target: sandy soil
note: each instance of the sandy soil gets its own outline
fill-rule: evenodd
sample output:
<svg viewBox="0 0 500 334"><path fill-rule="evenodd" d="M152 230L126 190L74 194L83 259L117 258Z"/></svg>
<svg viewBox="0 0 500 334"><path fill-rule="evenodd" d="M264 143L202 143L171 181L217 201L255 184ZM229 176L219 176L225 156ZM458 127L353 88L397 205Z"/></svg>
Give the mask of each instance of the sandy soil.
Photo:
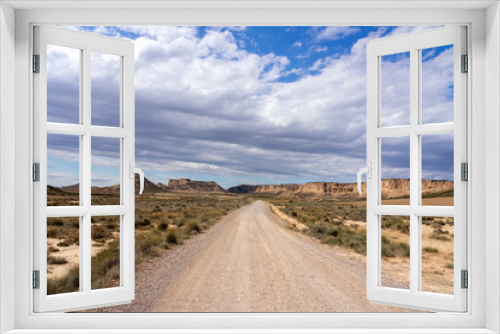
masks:
<svg viewBox="0 0 500 334"><path fill-rule="evenodd" d="M422 291L450 294L453 294L453 279L454 269L446 266L454 263L454 256L453 227L447 224L441 228L449 234L442 234L447 237L449 241L438 240L431 238L434 228L427 225L422 225ZM383 258L382 267L382 271L390 277L409 286L410 274L410 258L399 258ZM404 234L391 229L383 229L382 232L384 236L395 242L403 242L410 244L409 234ZM352 226L357 225L359 228L366 229L366 222L346 220L345 223ZM425 247L429 247L437 249L437 253L424 251ZM383 280L383 285L391 287L392 282ZM361 258L366 262L366 256Z"/></svg>
<svg viewBox="0 0 500 334"><path fill-rule="evenodd" d="M47 248L52 246L60 250L57 252L50 253L50 256L57 257L62 257L68 262L64 264L47 264L47 277L52 279L53 278L59 278L64 276L74 267L79 267L79 245L75 244L66 247L62 246L57 246L58 243L64 240L64 239L47 238ZM94 256L106 249L108 244L115 239L110 239L106 241L106 244L92 242L91 251L91 256Z"/></svg>
<svg viewBox="0 0 500 334"><path fill-rule="evenodd" d="M409 310L370 303L366 298L366 265L362 258L343 249L324 245L313 239L287 228L288 223L276 217L264 202L257 201L231 213L209 231L187 241L183 245L167 251L160 257L136 268L136 298L131 304L99 309L103 312L400 312ZM402 284L394 281L395 286Z"/></svg>

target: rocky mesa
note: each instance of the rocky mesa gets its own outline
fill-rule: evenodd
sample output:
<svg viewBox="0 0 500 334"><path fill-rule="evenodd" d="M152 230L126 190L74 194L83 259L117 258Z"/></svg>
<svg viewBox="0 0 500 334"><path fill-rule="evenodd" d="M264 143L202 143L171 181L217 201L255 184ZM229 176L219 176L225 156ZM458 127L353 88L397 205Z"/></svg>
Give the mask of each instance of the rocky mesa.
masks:
<svg viewBox="0 0 500 334"><path fill-rule="evenodd" d="M226 191L215 182L213 181L194 181L190 179L184 178L179 179L169 179L168 185L168 189L172 191L200 192L208 192L223 193Z"/></svg>
<svg viewBox="0 0 500 334"><path fill-rule="evenodd" d="M231 193L262 193L277 194L285 196L290 195L329 195L336 198L362 198L366 196L366 183L362 184L363 193L361 196L357 190L357 183L318 182L310 182L303 184L260 185L240 185L226 190ZM381 181L382 195L383 198L395 198L409 196L410 192L410 181L406 179L385 179ZM453 191L453 181L422 180L422 191L423 195L440 194Z"/></svg>

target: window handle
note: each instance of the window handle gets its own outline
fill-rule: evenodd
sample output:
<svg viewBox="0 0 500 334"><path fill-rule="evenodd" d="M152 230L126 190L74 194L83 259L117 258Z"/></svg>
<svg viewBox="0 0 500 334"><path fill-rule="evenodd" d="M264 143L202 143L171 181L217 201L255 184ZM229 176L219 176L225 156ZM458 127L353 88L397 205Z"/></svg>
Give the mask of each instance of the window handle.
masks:
<svg viewBox="0 0 500 334"><path fill-rule="evenodd" d="M129 165L130 169L130 177L131 179L135 179L135 174L139 174L140 178L140 188L139 195L142 195L144 188L144 172L139 168L135 167L135 164L132 160Z"/></svg>
<svg viewBox="0 0 500 334"><path fill-rule="evenodd" d="M359 194L362 194L361 186L362 180L362 174L365 173L367 174L367 179L371 178L371 162L367 162L367 167L361 168L357 173L357 187Z"/></svg>

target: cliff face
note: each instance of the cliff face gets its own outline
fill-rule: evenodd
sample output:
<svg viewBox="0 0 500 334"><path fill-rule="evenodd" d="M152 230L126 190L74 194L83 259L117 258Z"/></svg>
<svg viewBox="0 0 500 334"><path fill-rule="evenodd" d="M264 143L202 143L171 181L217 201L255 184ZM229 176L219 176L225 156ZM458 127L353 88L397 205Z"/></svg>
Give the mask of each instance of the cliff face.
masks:
<svg viewBox="0 0 500 334"><path fill-rule="evenodd" d="M358 193L356 183L314 182L310 182L303 184L257 185L241 185L225 190L213 181L195 181L185 178L169 180L168 186L160 182L155 185L145 177L144 188L146 192L152 193L173 191L190 192L232 193L239 194L253 193L270 194L275 194L281 196L308 195L329 195L335 198L344 199L354 199L366 197L366 183L362 183L362 196ZM381 181L382 193L382 198L389 199L410 195L410 182L406 179L385 179ZM425 195L442 193L453 191L453 181L444 181L422 180L422 193ZM120 191L119 185L107 187L92 187L92 192L112 193ZM62 191L74 192L79 190L79 184L75 184L67 187L57 188L48 186L49 192ZM137 193L139 189L139 175L135 176L135 187Z"/></svg>
<svg viewBox="0 0 500 334"><path fill-rule="evenodd" d="M202 192L212 192L223 193L226 191L215 182L213 181L194 181L190 179L182 178L177 180L175 179L170 179L168 183L168 189L175 191Z"/></svg>
<svg viewBox="0 0 500 334"><path fill-rule="evenodd" d="M356 183L315 182L310 182L303 184L262 185L242 185L230 188L227 191L231 193L265 193L287 195L309 194L314 195L330 195L340 198L344 197L355 198L361 198L366 196L366 183L362 184L363 195L358 194ZM410 184L409 180L403 179L385 179L381 181L382 193L382 198L392 198L410 195ZM439 193L453 190L453 181L442 181L422 180L422 194Z"/></svg>

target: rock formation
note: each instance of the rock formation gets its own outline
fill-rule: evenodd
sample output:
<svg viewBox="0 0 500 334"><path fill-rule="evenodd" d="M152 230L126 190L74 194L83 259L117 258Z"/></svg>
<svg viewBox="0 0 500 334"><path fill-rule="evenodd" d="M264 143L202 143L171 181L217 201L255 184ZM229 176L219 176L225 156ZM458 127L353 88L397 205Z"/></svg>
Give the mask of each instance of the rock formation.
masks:
<svg viewBox="0 0 500 334"><path fill-rule="evenodd" d="M194 181L190 179L184 178L179 179L170 179L168 183L168 189L174 191L199 192L210 192L223 193L226 191L215 182L213 181Z"/></svg>
<svg viewBox="0 0 500 334"><path fill-rule="evenodd" d="M337 198L362 198L366 196L366 183L362 184L363 195L359 195L356 183L317 182L310 182L303 184L260 185L242 185L230 188L227 191L231 193L266 193L284 195L330 195ZM406 179L385 179L381 181L382 193L382 198L393 198L409 196L410 192L410 181ZM449 192L453 190L453 181L444 181L422 180L422 193L425 195Z"/></svg>

